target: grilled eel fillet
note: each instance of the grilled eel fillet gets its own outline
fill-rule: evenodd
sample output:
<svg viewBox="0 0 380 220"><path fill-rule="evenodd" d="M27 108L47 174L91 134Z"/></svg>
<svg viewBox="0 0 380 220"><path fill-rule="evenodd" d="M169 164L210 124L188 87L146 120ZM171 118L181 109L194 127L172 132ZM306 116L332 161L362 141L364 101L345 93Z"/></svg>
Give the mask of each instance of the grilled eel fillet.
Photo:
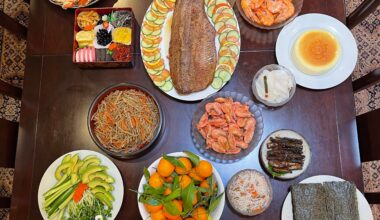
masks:
<svg viewBox="0 0 380 220"><path fill-rule="evenodd" d="M214 28L209 21L204 10L204 0L177 0L173 16L173 21L171 29L171 38L169 51L170 69L170 73L174 86L178 93L183 94L188 94L194 92L200 91L206 88L212 83L217 60L217 56L215 44L215 39L216 33Z"/></svg>

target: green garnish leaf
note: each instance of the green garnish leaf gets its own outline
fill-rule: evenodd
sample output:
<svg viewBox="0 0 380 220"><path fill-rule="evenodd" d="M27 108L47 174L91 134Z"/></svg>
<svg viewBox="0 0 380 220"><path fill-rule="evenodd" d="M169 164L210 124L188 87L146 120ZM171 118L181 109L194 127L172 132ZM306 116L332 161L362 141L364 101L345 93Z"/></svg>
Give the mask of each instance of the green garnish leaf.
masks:
<svg viewBox="0 0 380 220"><path fill-rule="evenodd" d="M182 200L184 203L184 212L186 213L190 210L191 210L193 206L192 203L193 203L196 192L195 190L196 190L193 182L191 182L182 192L181 196Z"/></svg>
<svg viewBox="0 0 380 220"><path fill-rule="evenodd" d="M171 201L181 196L181 190L182 189L178 188L173 191L172 192L172 193L165 197L163 200L165 202Z"/></svg>
<svg viewBox="0 0 380 220"><path fill-rule="evenodd" d="M165 189L165 187L154 188L151 186L147 184L144 184L143 188L144 194L155 195L162 195L164 193Z"/></svg>
<svg viewBox="0 0 380 220"><path fill-rule="evenodd" d="M172 188L173 193L176 189L180 188L180 185L179 176L175 176L177 177L174 177Z"/></svg>
<svg viewBox="0 0 380 220"><path fill-rule="evenodd" d="M145 178L147 182L148 182L150 178L150 174L147 168L145 166L143 170L144 176Z"/></svg>
<svg viewBox="0 0 380 220"><path fill-rule="evenodd" d="M188 157L193 164L193 165L197 166L200 160L199 156L189 151L184 151L184 152Z"/></svg>
<svg viewBox="0 0 380 220"><path fill-rule="evenodd" d="M271 177L279 177L284 175L287 173L281 172L277 172L273 171L273 166L268 164L268 169L269 173L273 176Z"/></svg>
<svg viewBox="0 0 380 220"><path fill-rule="evenodd" d="M211 176L207 178L207 181L210 187L208 189L208 193L209 195L213 195L215 191L216 185L214 181L214 179L212 175Z"/></svg>
<svg viewBox="0 0 380 220"><path fill-rule="evenodd" d="M158 199L150 195L145 194L141 194L139 198L139 202L146 204L153 205L151 206L156 206L162 204L162 202Z"/></svg>
<svg viewBox="0 0 380 220"><path fill-rule="evenodd" d="M216 197L212 197L210 201L210 204L208 208L208 212L211 213L214 211L220 202L222 197L223 197L224 193L224 192L222 193Z"/></svg>
<svg viewBox="0 0 380 220"><path fill-rule="evenodd" d="M176 158L176 157L164 155L163 158L167 160L172 164L175 166L178 166L184 169L186 169L186 168L181 161Z"/></svg>
<svg viewBox="0 0 380 220"><path fill-rule="evenodd" d="M171 201L167 201L169 202L165 202L164 205L165 209L167 210L170 215L179 215L181 214L180 210L178 210L177 206Z"/></svg>

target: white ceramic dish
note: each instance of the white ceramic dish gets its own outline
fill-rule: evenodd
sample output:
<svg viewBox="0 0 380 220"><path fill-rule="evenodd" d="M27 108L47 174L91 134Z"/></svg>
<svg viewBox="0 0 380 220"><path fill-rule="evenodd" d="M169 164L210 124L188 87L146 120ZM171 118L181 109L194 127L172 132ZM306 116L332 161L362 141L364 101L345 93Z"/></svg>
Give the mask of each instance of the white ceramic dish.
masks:
<svg viewBox="0 0 380 220"><path fill-rule="evenodd" d="M284 105L291 100L295 93L296 89L296 84L295 79L293 75L287 68L280 65L275 64L272 64L265 66L258 70L254 77L252 81L252 91L257 100L268 106L273 107L278 107ZM289 97L286 99L278 103L270 102L261 97L256 86L256 83L260 76L265 70L269 71L280 70L284 71L291 79L292 83L292 87L289 92Z"/></svg>
<svg viewBox="0 0 380 220"><path fill-rule="evenodd" d="M115 179L115 183L113 185L115 188L112 193L116 199L113 203L113 208L111 212L112 216L108 219L115 219L121 207L123 201L124 189L122 177L118 169L115 165L110 159L103 155L97 152L88 150L79 150L77 151L73 151L68 153L61 156L57 159L48 167L43 176L40 182L38 193L38 203L41 214L44 220L48 220L47 214L43 208L43 194L47 191L57 183L57 181L54 176L55 171L60 164L64 156L68 154L74 155L78 153L81 159L89 155L94 155L98 157L101 161L101 165L107 166L108 168L107 173Z"/></svg>
<svg viewBox="0 0 380 220"><path fill-rule="evenodd" d="M359 214L360 220L373 220L372 212L370 207L367 201L362 193L357 189L356 191L358 203ZM313 176L303 180L299 183L319 183L335 181L345 181L345 180L338 177L327 175L316 175L318 176ZM283 204L282 210L281 217L282 220L293 220L293 214L291 196L291 192L289 192Z"/></svg>
<svg viewBox="0 0 380 220"><path fill-rule="evenodd" d="M218 61L215 69L213 82L208 87L201 91L195 92L188 94L179 94L174 87L170 75L164 74L170 72L169 59L169 49L171 34L171 27L173 15L173 10L169 10L161 15L164 17L164 23L159 25L158 24L154 24L159 30L151 33L144 31L144 27L149 19L148 18L154 9L157 2L167 1L169 0L153 0L146 13L142 24L140 38L140 45L142 53L142 58L148 74L155 85L168 95L174 98L185 101L194 101L201 100L219 91L231 79L239 59L241 42L240 29L236 16L232 7L227 0L219 0L217 1L205 0L205 11L207 16L207 11L212 12L210 15L218 17L222 10L210 10L214 7L223 8L233 16L229 18L230 25L226 25L227 29L219 28L225 31L216 34L215 39L216 55L220 50L223 46L230 45L235 49L229 51L227 55L221 56L218 55ZM164 65L160 65L160 70L156 70L148 67L147 63L150 62L145 58L149 55L144 54L144 49L151 49L154 48L158 49L158 54L153 55L160 57ZM157 45L153 44L144 45L145 44L143 39L151 35L159 35L162 39ZM235 33L237 38L234 42L221 41L220 39L231 39L226 37L230 30ZM220 71L226 64L230 65L230 71ZM212 19L208 16L209 21L212 26L216 27ZM158 21L153 21L154 23Z"/></svg>
<svg viewBox="0 0 380 220"><path fill-rule="evenodd" d="M276 176L276 178L281 179L293 179L299 176L306 171L307 168L310 163L311 159L311 154L310 147L308 143L303 136L302 136L295 131L283 129L285 130L279 130L272 133L264 140L261 146L260 151L260 158L263 163L265 169L269 172L268 165L267 154L268 150L267 145L268 142L270 137L286 137L290 138L301 139L303 142L303 153L305 156L304 164L302 170L296 170L291 173L279 176Z"/></svg>
<svg viewBox="0 0 380 220"><path fill-rule="evenodd" d="M214 220L219 220L223 212L224 207L225 203L225 194L223 194L222 198L219 203L217 207L211 215L211 219ZM213 175L218 185L218 195L224 192L224 186L221 178L220 175L217 170L213 166ZM146 211L143 203L139 202L139 195L137 195L137 198L138 206L142 219L150 219L150 214ZM159 162L162 157L160 157L155 161L147 168L150 173L155 172ZM142 177L139 184L138 192L143 192L143 185L147 183L147 182L144 176L142 176ZM169 156L182 157L187 157L186 153L180 152L176 152L174 153L168 154ZM204 158L200 157L201 160L205 160Z"/></svg>
<svg viewBox="0 0 380 220"><path fill-rule="evenodd" d="M319 14L306 14L296 18L295 20L284 27L278 37L276 45L276 56L279 64L289 69L293 74L298 85L312 89L328 89L337 86L349 77L354 69L357 61L358 51L355 39L349 29L342 23L338 20L327 15ZM339 42L341 47L341 55L336 65L326 73L319 75L311 75L301 72L295 65L292 60L292 47L299 36L306 31L312 29L323 29L333 34Z"/></svg>

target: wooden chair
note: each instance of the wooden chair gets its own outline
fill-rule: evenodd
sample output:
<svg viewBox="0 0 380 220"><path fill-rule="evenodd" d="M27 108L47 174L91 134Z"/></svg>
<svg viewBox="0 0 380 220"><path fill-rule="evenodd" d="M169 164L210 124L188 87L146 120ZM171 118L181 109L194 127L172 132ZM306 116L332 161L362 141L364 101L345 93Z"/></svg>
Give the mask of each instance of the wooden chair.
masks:
<svg viewBox="0 0 380 220"><path fill-rule="evenodd" d="M18 134L18 130L19 124L15 122L8 121L0 118L0 167L10 168L14 168L15 164L15 158L17 142ZM0 80L0 93L14 98L21 99L22 89L14 87ZM11 198L4 197L0 197L0 209L6 208L10 208L10 204Z"/></svg>
<svg viewBox="0 0 380 220"><path fill-rule="evenodd" d="M373 161L380 161L380 108L371 112L356 117L359 140L360 152L364 172L368 172L369 164ZM360 6L356 9L348 16L346 21L348 28L352 29L361 22L369 15L375 11L380 4L380 0L364 0ZM353 89L355 93L359 91L367 88L380 82L380 68L379 68L358 79L353 82ZM380 204L380 192L372 192L364 194L370 204ZM379 175L378 181L380 181L380 177Z"/></svg>
<svg viewBox="0 0 380 220"><path fill-rule="evenodd" d="M2 11L0 11L0 26L1 26L8 30L12 33L14 34L18 37L26 40L27 36L27 28L22 25L18 22L6 14Z"/></svg>

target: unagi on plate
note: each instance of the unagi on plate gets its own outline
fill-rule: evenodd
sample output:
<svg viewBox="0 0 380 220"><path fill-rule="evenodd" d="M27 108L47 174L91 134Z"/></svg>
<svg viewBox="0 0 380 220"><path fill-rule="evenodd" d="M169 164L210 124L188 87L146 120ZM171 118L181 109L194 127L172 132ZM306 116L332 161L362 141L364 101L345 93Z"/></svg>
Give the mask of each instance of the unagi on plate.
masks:
<svg viewBox="0 0 380 220"><path fill-rule="evenodd" d="M217 56L215 44L215 39L216 33L214 28L207 18L204 7L204 0L177 0L173 16L173 21L171 29L171 38L169 52L170 68L171 76L174 86L178 93L183 94L187 94L203 90L209 86L212 82L214 77L214 72L217 61Z"/></svg>

